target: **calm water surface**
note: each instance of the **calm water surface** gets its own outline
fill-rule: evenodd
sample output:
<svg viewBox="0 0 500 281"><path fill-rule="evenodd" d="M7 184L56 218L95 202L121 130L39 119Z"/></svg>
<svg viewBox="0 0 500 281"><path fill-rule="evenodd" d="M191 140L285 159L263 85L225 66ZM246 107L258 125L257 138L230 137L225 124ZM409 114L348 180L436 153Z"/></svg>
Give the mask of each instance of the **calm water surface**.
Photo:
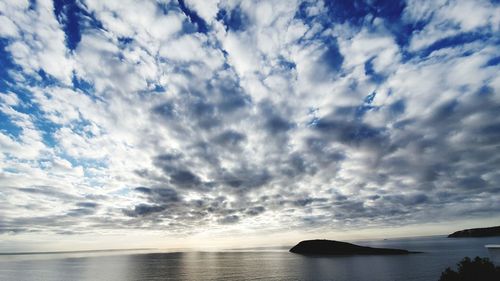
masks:
<svg viewBox="0 0 500 281"><path fill-rule="evenodd" d="M401 256L356 256L334 257L306 257L290 253L285 249L267 249L215 252L155 253L111 253L107 255L83 254L34 255L14 256L0 256L0 280L30 281L89 280L118 280L122 281L135 280L330 280L339 281L358 280L362 281L393 280L437 280L441 272L448 266L453 266L465 256L476 257L474 256L489 257L488 249L484 248L484 244L500 244L500 237L489 238L448 239L444 237L422 237L401 239L361 241L355 243L368 246L400 248L426 253Z"/></svg>

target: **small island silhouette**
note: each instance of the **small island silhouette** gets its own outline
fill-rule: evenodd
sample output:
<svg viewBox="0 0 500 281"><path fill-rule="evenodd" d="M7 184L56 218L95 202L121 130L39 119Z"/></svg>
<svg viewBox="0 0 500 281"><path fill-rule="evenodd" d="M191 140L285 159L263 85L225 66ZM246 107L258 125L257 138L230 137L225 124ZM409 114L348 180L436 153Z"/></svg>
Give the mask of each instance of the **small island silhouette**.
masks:
<svg viewBox="0 0 500 281"><path fill-rule="evenodd" d="M381 248L377 248L361 246L345 242L330 240L324 240L319 239L315 240L306 240L300 242L289 250L290 252L305 255L403 255L415 253L421 253L419 252L413 252L401 249Z"/></svg>
<svg viewBox="0 0 500 281"><path fill-rule="evenodd" d="M479 237L487 237L500 236L500 226L497 226L493 227L479 228L460 230L448 235L448 238L458 238Z"/></svg>

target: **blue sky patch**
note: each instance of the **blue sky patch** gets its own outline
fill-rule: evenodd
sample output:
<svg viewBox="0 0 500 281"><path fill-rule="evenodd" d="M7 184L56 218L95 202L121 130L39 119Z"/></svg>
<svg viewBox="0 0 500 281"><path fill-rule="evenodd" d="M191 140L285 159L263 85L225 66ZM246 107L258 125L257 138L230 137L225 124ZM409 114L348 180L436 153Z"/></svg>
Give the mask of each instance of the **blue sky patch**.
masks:
<svg viewBox="0 0 500 281"><path fill-rule="evenodd" d="M10 84L13 83L10 71L17 71L21 70L13 61L11 54L6 50L6 46L7 47L9 43L8 39L0 38L0 91L4 91L7 90Z"/></svg>
<svg viewBox="0 0 500 281"><path fill-rule="evenodd" d="M476 41L481 41L489 39L492 35L487 33L467 32L469 33L462 33L452 36L441 39L435 42L423 50L419 52L420 57L426 57L433 52L444 48L448 48L457 46L461 46L467 43L470 43Z"/></svg>
<svg viewBox="0 0 500 281"><path fill-rule="evenodd" d="M190 22L196 26L198 31L202 33L207 33L209 29L209 27L205 21L200 17L198 16L196 12L190 9L185 5L184 0L178 0L179 6L179 7L184 14L189 18Z"/></svg>
<svg viewBox="0 0 500 281"><path fill-rule="evenodd" d="M382 18L388 21L398 21L405 7L405 1L383 0L378 0L367 2L363 0L330 0L325 2L329 16L335 21L343 23L348 22L356 24L360 24L368 14L373 16Z"/></svg>
<svg viewBox="0 0 500 281"><path fill-rule="evenodd" d="M7 115L0 111L0 121L1 119L0 126L0 131L5 134L10 136L16 139L18 139L22 132L22 128L14 123L10 118L11 117Z"/></svg>
<svg viewBox="0 0 500 281"><path fill-rule="evenodd" d="M373 64L373 60L376 58L374 57L366 61L364 66L366 75L370 76L370 79L377 84L379 84L383 82L385 78L383 74L377 73L374 69Z"/></svg>
<svg viewBox="0 0 500 281"><path fill-rule="evenodd" d="M338 45L336 40L332 38L327 38L324 42L327 48L325 52L322 57L322 61L333 71L340 71L344 58L340 52L339 49Z"/></svg>
<svg viewBox="0 0 500 281"><path fill-rule="evenodd" d="M217 16L217 20L222 21L226 27L226 30L237 31L235 32L244 31L245 27L248 23L248 19L244 13L239 6L229 11L228 10L222 9L218 12Z"/></svg>
<svg viewBox="0 0 500 281"><path fill-rule="evenodd" d="M76 0L54 0L54 12L60 24L62 25L66 35L66 42L67 46L70 50L74 50L80 41L81 39L80 28L79 24L80 16L80 9L78 5Z"/></svg>

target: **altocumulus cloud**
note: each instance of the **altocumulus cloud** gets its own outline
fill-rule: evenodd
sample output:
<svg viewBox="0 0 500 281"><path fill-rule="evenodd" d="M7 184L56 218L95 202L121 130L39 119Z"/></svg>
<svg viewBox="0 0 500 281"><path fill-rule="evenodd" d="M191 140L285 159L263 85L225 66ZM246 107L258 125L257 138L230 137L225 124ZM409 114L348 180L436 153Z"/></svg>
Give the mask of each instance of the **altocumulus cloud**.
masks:
<svg viewBox="0 0 500 281"><path fill-rule="evenodd" d="M117 232L127 229L149 229L181 234L228 228L271 230L290 229L350 228L406 224L499 214L500 200L500 105L499 46L500 8L496 1L467 0L457 1L243 1L221 0L199 1L102 1L92 0L44 1L2 0L0 4L0 202L0 233L68 233Z"/></svg>

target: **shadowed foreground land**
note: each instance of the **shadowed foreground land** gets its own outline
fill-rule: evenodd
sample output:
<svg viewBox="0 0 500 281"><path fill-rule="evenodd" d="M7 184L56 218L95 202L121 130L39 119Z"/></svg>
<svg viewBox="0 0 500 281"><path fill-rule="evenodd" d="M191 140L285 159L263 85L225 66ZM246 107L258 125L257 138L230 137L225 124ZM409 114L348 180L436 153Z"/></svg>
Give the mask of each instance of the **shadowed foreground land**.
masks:
<svg viewBox="0 0 500 281"><path fill-rule="evenodd" d="M484 258L476 257L473 261L469 257L465 257L461 262L457 264L459 270L455 271L448 267L441 275L439 281L474 281L478 280L485 281L496 281L500 280L500 267L496 267L488 258Z"/></svg>
<svg viewBox="0 0 500 281"><path fill-rule="evenodd" d="M412 252L405 250L401 249L381 248L377 248L361 246L345 242L336 241L332 240L305 240L290 249L290 252L304 255L403 255L415 253L419 252Z"/></svg>

